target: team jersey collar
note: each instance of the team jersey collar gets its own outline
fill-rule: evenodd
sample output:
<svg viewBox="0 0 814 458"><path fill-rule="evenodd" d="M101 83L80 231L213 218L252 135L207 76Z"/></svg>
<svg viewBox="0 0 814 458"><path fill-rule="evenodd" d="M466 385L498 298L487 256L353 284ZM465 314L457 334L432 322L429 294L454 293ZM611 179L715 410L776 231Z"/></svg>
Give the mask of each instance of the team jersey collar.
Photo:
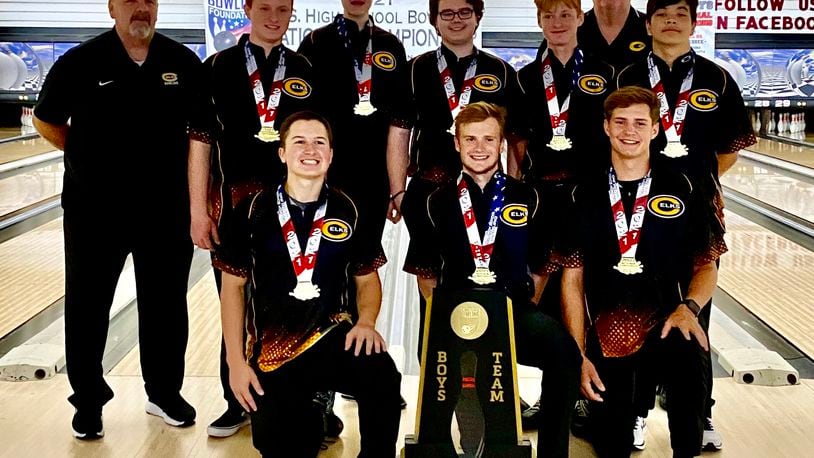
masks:
<svg viewBox="0 0 814 458"><path fill-rule="evenodd" d="M653 52L651 50L651 54L659 70L663 77L668 74L675 78L683 78L692 69L697 58L695 51L691 48L690 51L676 58L671 69L665 61Z"/></svg>
<svg viewBox="0 0 814 458"><path fill-rule="evenodd" d="M471 54L462 58L458 58L456 54L442 43L441 46L441 51L448 63L452 64L453 63L466 65L473 59L477 57L478 53L477 47L473 46L473 50Z"/></svg>
<svg viewBox="0 0 814 458"><path fill-rule="evenodd" d="M284 46L282 43L272 48L267 58L264 49L260 46L250 42L248 34L244 34L237 45L243 47L247 41L248 43L253 55L258 63L272 62L276 63L279 59L280 54Z"/></svg>

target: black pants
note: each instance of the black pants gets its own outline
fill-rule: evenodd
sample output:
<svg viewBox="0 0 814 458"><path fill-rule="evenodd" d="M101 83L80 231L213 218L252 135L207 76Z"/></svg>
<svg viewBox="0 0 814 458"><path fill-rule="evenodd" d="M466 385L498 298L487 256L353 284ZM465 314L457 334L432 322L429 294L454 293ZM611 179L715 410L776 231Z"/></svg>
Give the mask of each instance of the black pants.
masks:
<svg viewBox="0 0 814 458"><path fill-rule="evenodd" d="M68 377L74 393L68 399L78 409L99 409L113 397L113 392L104 380L102 363L109 324L109 315L117 282L128 254L133 254L137 294L140 359L147 397L156 402L178 395L183 383L186 345L188 336L187 285L193 248L188 232L189 223L185 212L160 215L134 212L135 217L99 209L69 209L64 214L65 262L65 340Z"/></svg>
<svg viewBox="0 0 814 458"><path fill-rule="evenodd" d="M630 457L636 409L634 402L636 388L643 371L652 371L664 386L668 397L668 419L671 445L674 458L692 457L700 454L707 390L705 374L710 359L695 339L688 341L676 330L672 330L666 339L660 339L661 323L653 330L640 350L631 356L619 358L606 358L602 356L596 335L591 331L588 341L588 356L594 364L606 389L601 395L605 402L592 402L590 407L593 421L593 445L599 457Z"/></svg>
<svg viewBox="0 0 814 458"><path fill-rule="evenodd" d="M282 457L289 458L316 457L323 439L322 418L319 408L312 400L315 392L330 390L351 394L357 399L361 442L360 457L395 457L400 415L400 386L401 376L388 353L354 356L352 351L344 351L345 336L350 327L343 325L331 331L308 351L269 374L257 371L265 396L254 395L258 410L251 414L253 443L264 457Z"/></svg>

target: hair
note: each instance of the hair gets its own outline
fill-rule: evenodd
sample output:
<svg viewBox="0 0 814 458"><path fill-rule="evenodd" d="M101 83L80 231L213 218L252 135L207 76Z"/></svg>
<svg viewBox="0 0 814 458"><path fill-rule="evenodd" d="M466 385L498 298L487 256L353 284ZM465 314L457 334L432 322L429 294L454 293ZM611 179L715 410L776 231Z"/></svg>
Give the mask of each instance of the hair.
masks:
<svg viewBox="0 0 814 458"><path fill-rule="evenodd" d="M324 126L327 132L328 141L331 147L333 144L333 133L329 121L321 115L311 111L299 111L288 116L283 122L280 129L281 135L281 146L284 146L292 125L299 121L318 121Z"/></svg>
<svg viewBox="0 0 814 458"><path fill-rule="evenodd" d="M431 26L436 26L436 24L439 12L439 5L441 0L429 0L429 18ZM473 9L478 22L479 24L483 16L484 8L484 0L465 0Z"/></svg>
<svg viewBox="0 0 814 458"><path fill-rule="evenodd" d="M578 16L583 14L581 5L579 0L534 0L535 5L537 9L538 14L545 11L552 11L558 4L562 4L568 8L572 8L576 10Z"/></svg>
<svg viewBox="0 0 814 458"><path fill-rule="evenodd" d="M244 0L245 6L249 8L251 8L254 0ZM293 9L294 0L292 0L290 1L290 5Z"/></svg>
<svg viewBox="0 0 814 458"><path fill-rule="evenodd" d="M646 19L649 24L652 17L657 10L680 3L682 0L648 0L646 7ZM692 22L696 24L697 14L698 0L683 0L687 3L689 10Z"/></svg>
<svg viewBox="0 0 814 458"><path fill-rule="evenodd" d="M498 105L486 102L476 102L468 105L459 112L455 120L455 126L456 132L460 133L462 125L485 121L490 118L494 119L499 123L501 137L504 137L504 130L506 119L506 110Z"/></svg>
<svg viewBox="0 0 814 458"><path fill-rule="evenodd" d="M634 86L626 86L615 91L609 95L604 104L604 110L605 120L610 120L614 110L621 108L627 108L633 105L642 104L648 106L651 119L654 123L658 122L660 105L656 96L650 89Z"/></svg>

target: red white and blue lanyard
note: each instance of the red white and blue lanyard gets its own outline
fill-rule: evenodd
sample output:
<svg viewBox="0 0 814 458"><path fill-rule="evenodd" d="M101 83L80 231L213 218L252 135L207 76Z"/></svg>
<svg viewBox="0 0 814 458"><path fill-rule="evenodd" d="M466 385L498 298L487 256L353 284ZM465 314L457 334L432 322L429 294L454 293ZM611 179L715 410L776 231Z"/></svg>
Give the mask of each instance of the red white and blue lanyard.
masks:
<svg viewBox="0 0 814 458"><path fill-rule="evenodd" d="M577 86L583 61L583 52L577 47L574 54L575 63L572 71L571 88L568 95L563 102L562 106L559 105L556 89L555 78L554 78L549 55L548 47L541 55L542 69L542 73L547 103L553 134L563 136L565 135L567 124L571 93L573 88Z"/></svg>
<svg viewBox="0 0 814 458"><path fill-rule="evenodd" d="M279 185L277 192L278 218L290 258L298 283L311 282L317 258L321 237L323 224L327 206L327 198L316 210L304 253L302 251L283 191L283 185Z"/></svg>
<svg viewBox="0 0 814 458"><path fill-rule="evenodd" d="M372 94L372 30L373 24L369 17L365 27L371 30L371 34L368 40L363 60L360 63L356 58L348 31L348 19L339 14L335 19L339 35L347 51L351 57L356 78L359 102L370 102Z"/></svg>
<svg viewBox="0 0 814 458"><path fill-rule="evenodd" d="M267 102L259 69L254 55L251 49L248 39L244 47L246 66L256 105L261 127L273 128L281 98L286 69L285 56L285 47L280 45L280 54L277 66L274 75L274 79L270 91L270 95Z"/></svg>
<svg viewBox="0 0 814 458"><path fill-rule="evenodd" d="M436 49L437 65L442 85L443 85L449 108L452 116L453 124L459 112L468 105L472 94L477 68L477 52L473 57L466 71L463 84L461 90L460 97L456 92L452 73L444 56L441 48Z"/></svg>
<svg viewBox="0 0 814 458"><path fill-rule="evenodd" d="M498 228L500 210L503 206L506 176L498 170L495 174L495 189L491 202L488 223L482 240L480 235L476 216L473 209L471 197L462 173L458 176L457 183L458 198L474 262L477 268L484 268L488 269Z"/></svg>

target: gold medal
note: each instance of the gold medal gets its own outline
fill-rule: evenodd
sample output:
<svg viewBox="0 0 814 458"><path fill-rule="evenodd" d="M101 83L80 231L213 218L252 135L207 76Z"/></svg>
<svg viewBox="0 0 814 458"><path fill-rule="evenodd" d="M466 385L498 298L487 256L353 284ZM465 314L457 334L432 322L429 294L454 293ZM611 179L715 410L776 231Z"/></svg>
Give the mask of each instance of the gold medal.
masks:
<svg viewBox="0 0 814 458"><path fill-rule="evenodd" d="M255 137L264 142L268 143L278 141L281 139L280 134L274 127L268 126L263 126L260 130L255 136Z"/></svg>
<svg viewBox="0 0 814 458"><path fill-rule="evenodd" d="M473 340L482 336L488 328L489 322L488 314L484 307L475 302L468 301L457 305L453 310L450 317L450 324L453 331L460 339Z"/></svg>
<svg viewBox="0 0 814 458"><path fill-rule="evenodd" d="M551 141L547 146L556 151L563 151L572 148L572 143L570 139L563 135L554 135Z"/></svg>
<svg viewBox="0 0 814 458"><path fill-rule="evenodd" d="M627 275L631 275L638 274L643 272L643 266L641 262L632 257L627 257L623 256L617 265L613 267L616 270L623 274Z"/></svg>
<svg viewBox="0 0 814 458"><path fill-rule="evenodd" d="M316 298L320 296L320 291L318 287L314 284L309 281L307 282L298 282L297 285L293 291L288 294L292 296L301 301L305 301Z"/></svg>
<svg viewBox="0 0 814 458"><path fill-rule="evenodd" d="M361 116L368 116L378 110L374 107L370 101L362 101L355 105L354 110L354 114Z"/></svg>
<svg viewBox="0 0 814 458"><path fill-rule="evenodd" d="M669 141L665 149L661 153L670 158L677 158L682 157L688 155L688 149L685 145L678 141Z"/></svg>
<svg viewBox="0 0 814 458"><path fill-rule="evenodd" d="M483 267L477 267L471 276L467 277L475 283L479 285L486 285L491 284L496 282L496 274L487 268Z"/></svg>

